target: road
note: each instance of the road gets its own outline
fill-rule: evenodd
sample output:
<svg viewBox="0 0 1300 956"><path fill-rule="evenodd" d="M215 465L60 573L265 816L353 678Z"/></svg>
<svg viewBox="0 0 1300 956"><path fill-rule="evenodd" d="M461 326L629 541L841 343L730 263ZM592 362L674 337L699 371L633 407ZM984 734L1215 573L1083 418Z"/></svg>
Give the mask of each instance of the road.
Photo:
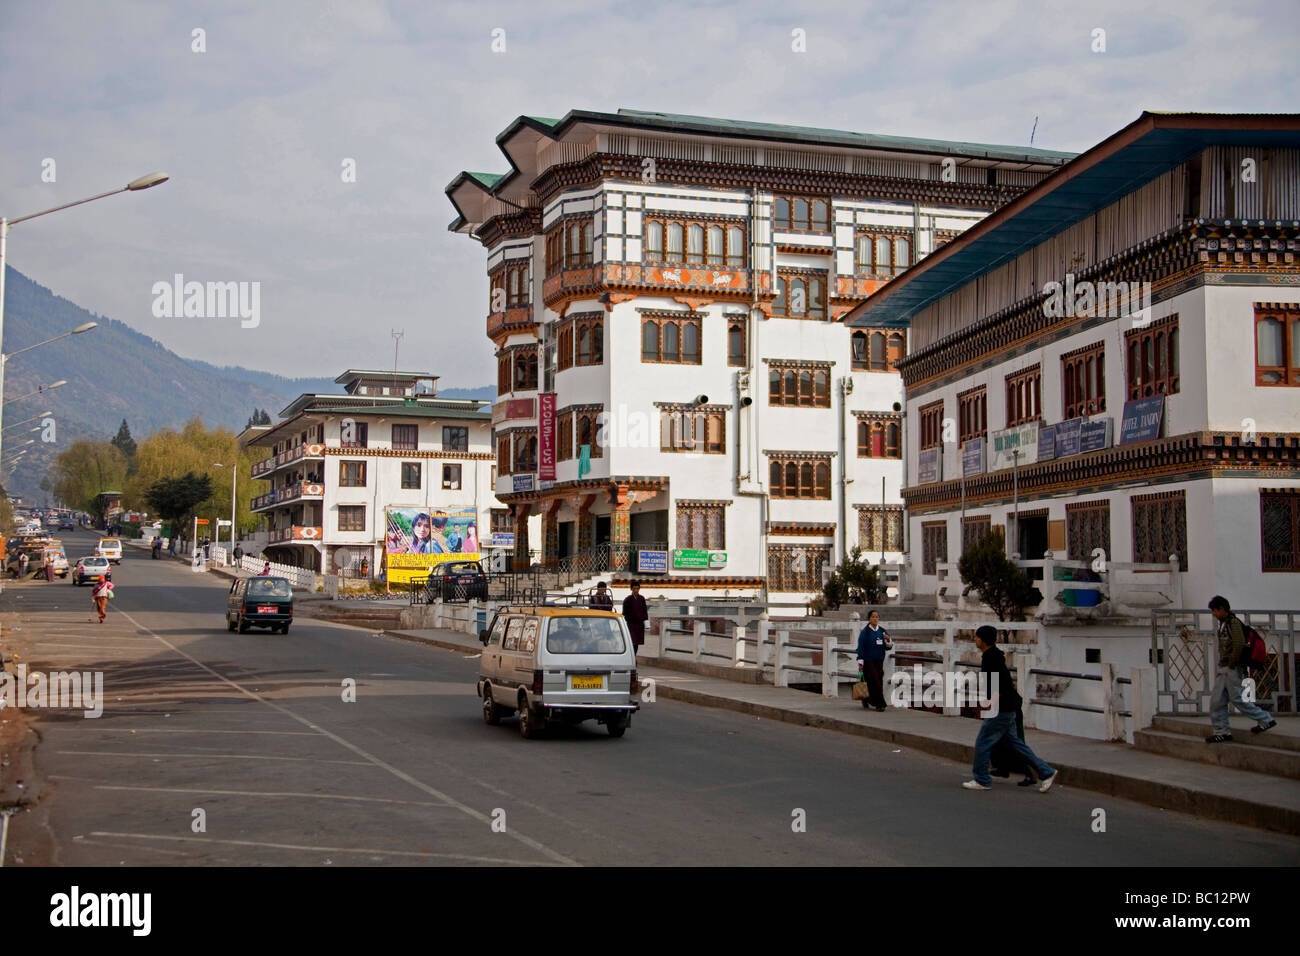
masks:
<svg viewBox="0 0 1300 956"><path fill-rule="evenodd" d="M553 731L545 740L523 741L511 719L496 727L484 726L474 692L475 658L300 617L287 635L228 633L222 616L228 580L130 548L114 574L117 593L105 625L93 621L88 588L39 583L7 587L0 606L21 611L23 631L4 634L31 669L103 671L106 703L102 717L85 720L79 712L29 711L42 738L36 755L45 793L36 811L13 817L8 864L153 865L667 864L1188 866L1221 864L1230 845L1232 865L1291 865L1300 855L1300 840L1160 810L1062 785L1045 795L1003 782L988 794L963 791L969 767L868 740L664 700L643 705L626 737L615 740L593 725ZM69 558L89 552L93 537L67 535ZM1106 832L1091 828L1097 807L1107 810ZM343 699L348 679L356 682L355 703Z"/></svg>

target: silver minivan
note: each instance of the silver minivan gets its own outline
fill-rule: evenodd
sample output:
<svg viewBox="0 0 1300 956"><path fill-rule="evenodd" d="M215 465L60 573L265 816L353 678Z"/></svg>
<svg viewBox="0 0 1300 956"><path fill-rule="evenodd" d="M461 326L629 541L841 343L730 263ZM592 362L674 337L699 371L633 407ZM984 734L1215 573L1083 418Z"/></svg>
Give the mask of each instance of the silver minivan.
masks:
<svg viewBox="0 0 1300 956"><path fill-rule="evenodd" d="M621 737L629 727L639 691L634 647L623 618L611 611L561 606L537 606L499 609L489 628L479 633L484 646L477 685L485 722L493 725L518 710L520 733L526 738L536 737L551 721L576 724L591 718L605 725L610 736Z"/></svg>

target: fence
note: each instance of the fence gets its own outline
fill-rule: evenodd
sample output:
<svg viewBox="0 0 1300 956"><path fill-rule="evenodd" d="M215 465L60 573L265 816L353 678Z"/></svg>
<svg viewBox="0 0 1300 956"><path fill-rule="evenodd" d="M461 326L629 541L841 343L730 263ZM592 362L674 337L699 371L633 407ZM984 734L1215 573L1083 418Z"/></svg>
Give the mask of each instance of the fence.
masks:
<svg viewBox="0 0 1300 956"><path fill-rule="evenodd" d="M1156 671L1156 708L1160 714L1205 716L1210 712L1213 683L1218 669L1217 622L1207 609L1172 609L1152 611L1152 658ZM1255 676L1255 698L1260 705L1276 716L1297 714L1296 684L1300 676L1297 672L1296 639L1300 624L1300 611L1234 610L1238 618L1254 627L1264 641L1268 656L1266 666Z"/></svg>
<svg viewBox="0 0 1300 956"><path fill-rule="evenodd" d="M287 578L290 582L292 587L304 590L314 590L316 586L316 572L310 569L301 568L270 562L270 575ZM260 575L268 563L265 558L246 555L240 561L239 568L254 575Z"/></svg>
<svg viewBox="0 0 1300 956"><path fill-rule="evenodd" d="M1024 560L1014 555L1014 563L1028 574L1043 596L1037 616L1060 614L1063 608L1088 608L1106 604L1114 610L1118 607L1148 609L1162 605L1182 604L1182 574L1178 557L1174 555L1165 563L1106 562L1095 570L1091 561L1057 559L1049 550L1041 560ZM963 608L962 593L965 587L957 563L936 564L937 585L936 596L938 606L950 609Z"/></svg>

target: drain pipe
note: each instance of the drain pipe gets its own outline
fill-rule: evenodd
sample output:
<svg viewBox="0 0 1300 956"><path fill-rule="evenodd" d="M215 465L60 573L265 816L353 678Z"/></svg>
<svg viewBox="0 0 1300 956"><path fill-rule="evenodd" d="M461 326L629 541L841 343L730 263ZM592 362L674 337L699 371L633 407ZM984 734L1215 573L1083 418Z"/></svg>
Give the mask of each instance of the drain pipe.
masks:
<svg viewBox="0 0 1300 956"><path fill-rule="evenodd" d="M767 527L770 511L770 504L761 467L754 473L758 456L755 451L760 431L758 421L760 402L757 398L761 383L757 374L758 360L758 328L763 313L758 307L758 270L759 190L752 186L750 196L749 225L749 255L751 298L747 321L745 367L737 373L737 411L735 479L737 496L756 497L759 502L758 551L763 581L762 600L765 605L770 598L766 582ZM748 409L744 431L747 440L742 451L740 416ZM746 379L748 383L749 406L744 406L741 383Z"/></svg>

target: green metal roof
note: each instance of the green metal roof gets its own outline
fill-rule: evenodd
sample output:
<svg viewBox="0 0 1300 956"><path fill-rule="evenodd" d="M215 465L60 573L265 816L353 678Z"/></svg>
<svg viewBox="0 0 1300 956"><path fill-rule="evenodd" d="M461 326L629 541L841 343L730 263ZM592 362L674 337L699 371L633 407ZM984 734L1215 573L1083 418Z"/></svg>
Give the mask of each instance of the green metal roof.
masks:
<svg viewBox="0 0 1300 956"><path fill-rule="evenodd" d="M490 189L496 185L500 180L504 178L504 174L499 174L483 172L467 172L466 175L472 178L487 188Z"/></svg>
<svg viewBox="0 0 1300 956"><path fill-rule="evenodd" d="M397 418L410 417L438 419L442 418L462 420L480 421L490 423L492 415L477 410L392 404L394 405L321 407L313 406L303 410L302 414L318 415L323 414L356 414L362 411L366 414Z"/></svg>

